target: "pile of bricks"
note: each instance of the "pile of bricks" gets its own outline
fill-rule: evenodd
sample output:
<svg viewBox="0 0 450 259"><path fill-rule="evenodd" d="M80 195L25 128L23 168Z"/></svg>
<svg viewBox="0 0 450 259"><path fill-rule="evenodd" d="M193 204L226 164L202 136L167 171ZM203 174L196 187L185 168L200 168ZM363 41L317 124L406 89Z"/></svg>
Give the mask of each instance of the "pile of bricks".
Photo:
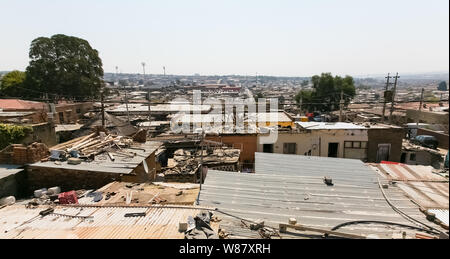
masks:
<svg viewBox="0 0 450 259"><path fill-rule="evenodd" d="M48 147L44 144L40 143L34 143L26 147L26 146L22 145L13 145L12 158L12 163L20 165L25 164L34 163L40 161L45 158L48 157L49 153Z"/></svg>

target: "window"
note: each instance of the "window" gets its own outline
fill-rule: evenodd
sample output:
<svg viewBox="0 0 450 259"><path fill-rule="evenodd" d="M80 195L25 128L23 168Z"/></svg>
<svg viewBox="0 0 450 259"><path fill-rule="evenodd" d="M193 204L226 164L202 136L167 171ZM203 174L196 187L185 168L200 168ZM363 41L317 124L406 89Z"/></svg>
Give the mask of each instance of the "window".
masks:
<svg viewBox="0 0 450 259"><path fill-rule="evenodd" d="M361 142L361 148L366 149L367 149L367 142Z"/></svg>
<svg viewBox="0 0 450 259"><path fill-rule="evenodd" d="M408 160L412 161L416 161L416 154L415 153L411 153L410 155L410 159Z"/></svg>
<svg viewBox="0 0 450 259"><path fill-rule="evenodd" d="M286 154L296 154L296 143L284 143L284 149L283 153Z"/></svg>
<svg viewBox="0 0 450 259"><path fill-rule="evenodd" d="M367 149L367 142L355 141L346 141L345 144L345 148L362 149Z"/></svg>

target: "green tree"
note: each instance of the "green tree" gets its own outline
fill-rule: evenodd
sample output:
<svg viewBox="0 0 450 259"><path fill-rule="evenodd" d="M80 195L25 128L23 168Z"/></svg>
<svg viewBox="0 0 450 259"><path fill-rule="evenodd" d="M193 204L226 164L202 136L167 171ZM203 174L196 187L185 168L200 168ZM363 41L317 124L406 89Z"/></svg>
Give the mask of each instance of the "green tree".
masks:
<svg viewBox="0 0 450 259"><path fill-rule="evenodd" d="M2 96L13 97L20 97L24 95L26 95L25 83L26 77L26 73L24 72L19 71L15 70L15 71L10 72L3 76L0 81L0 95Z"/></svg>
<svg viewBox="0 0 450 259"><path fill-rule="evenodd" d="M11 144L18 144L29 134L34 131L31 127L27 126L12 125L6 124L0 124L0 150L6 147Z"/></svg>
<svg viewBox="0 0 450 259"><path fill-rule="evenodd" d="M443 81L439 84L438 89L440 91L446 91L448 90L447 85L448 84L444 81Z"/></svg>
<svg viewBox="0 0 450 259"><path fill-rule="evenodd" d="M263 94L260 92L258 92L254 97L254 98L257 103L259 99L265 98Z"/></svg>
<svg viewBox="0 0 450 259"><path fill-rule="evenodd" d="M301 82L301 86L304 87L308 85L309 84L309 80L304 80Z"/></svg>
<svg viewBox="0 0 450 259"><path fill-rule="evenodd" d="M27 76L27 84L30 89L41 92L68 97L75 99L94 98L98 97L101 89L104 85L102 79L104 74L102 66L102 62L98 55L98 51L92 48L86 40L74 37L58 34L50 38L40 37L32 41L29 54L30 63L26 70Z"/></svg>
<svg viewBox="0 0 450 259"><path fill-rule="evenodd" d="M319 76L317 75L313 76L311 81L313 84L313 90L305 91L300 91L296 96L297 103L299 104L302 96L303 107L311 111L320 111L327 112L339 109L339 105L342 91L344 94L345 105L347 106L356 93L354 79L350 76L343 77L337 76L333 77L331 73L324 73Z"/></svg>

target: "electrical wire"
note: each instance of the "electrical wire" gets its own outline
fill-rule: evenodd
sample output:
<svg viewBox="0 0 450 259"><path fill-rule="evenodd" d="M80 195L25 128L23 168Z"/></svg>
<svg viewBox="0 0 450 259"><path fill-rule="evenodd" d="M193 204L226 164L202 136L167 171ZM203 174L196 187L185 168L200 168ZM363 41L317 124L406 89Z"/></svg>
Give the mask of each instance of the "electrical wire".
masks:
<svg viewBox="0 0 450 259"><path fill-rule="evenodd" d="M378 179L378 184L383 196L387 202L395 212L399 213L400 215L409 221L417 225L421 226L421 225L426 227L427 228L431 231L433 231L437 232L441 234L446 234L438 229L437 229L422 222L413 218L405 213L399 209L390 201L385 192L382 186L379 177Z"/></svg>
<svg viewBox="0 0 450 259"><path fill-rule="evenodd" d="M334 231L347 226L361 224L376 224L389 225L401 227L411 229L427 232L427 233L432 234L438 235L441 233L434 231L425 229L421 227L419 227L408 225L397 223L382 221L349 221L351 222L346 222L338 225L332 228L331 230Z"/></svg>

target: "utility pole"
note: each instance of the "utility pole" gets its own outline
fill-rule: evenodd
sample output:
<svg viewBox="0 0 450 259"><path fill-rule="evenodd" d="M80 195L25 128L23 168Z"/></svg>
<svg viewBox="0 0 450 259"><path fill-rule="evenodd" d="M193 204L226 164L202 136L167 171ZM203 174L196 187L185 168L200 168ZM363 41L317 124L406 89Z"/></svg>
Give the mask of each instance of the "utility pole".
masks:
<svg viewBox="0 0 450 259"><path fill-rule="evenodd" d="M151 123L151 104L150 93L150 89L148 89L148 115L149 123Z"/></svg>
<svg viewBox="0 0 450 259"><path fill-rule="evenodd" d="M204 131L202 128L201 137L201 143L200 141L201 149L201 161L200 166L201 164L200 169L200 190L202 189L203 175L203 154L204 156L203 151L204 153L203 148L204 135Z"/></svg>
<svg viewBox="0 0 450 259"><path fill-rule="evenodd" d="M163 66L164 76L165 78L166 76L166 70L165 66Z"/></svg>
<svg viewBox="0 0 450 259"><path fill-rule="evenodd" d="M395 77L394 76L395 80L394 87L392 95L392 99L390 112L389 123L392 124L393 122L393 114L395 107L395 102L396 90L399 77L400 78L397 73Z"/></svg>
<svg viewBox="0 0 450 259"><path fill-rule="evenodd" d="M339 121L342 122L343 122L343 111L345 103L344 98L344 94L343 90L341 90L340 105Z"/></svg>
<svg viewBox="0 0 450 259"><path fill-rule="evenodd" d="M126 104L127 118L128 124L132 124L130 122L130 117L128 103L128 101L127 92L125 88L125 100Z"/></svg>
<svg viewBox="0 0 450 259"><path fill-rule="evenodd" d="M141 64L143 68L143 76L145 80L145 68L146 64L147 63L143 62Z"/></svg>
<svg viewBox="0 0 450 259"><path fill-rule="evenodd" d="M105 130L105 116L104 101L104 94L102 90L101 93L101 108L102 122L102 126Z"/></svg>
<svg viewBox="0 0 450 259"><path fill-rule="evenodd" d="M390 83L390 78L393 78L390 75L390 73L388 73L386 86L385 89L384 95L384 99L382 115L382 122L386 121L385 120L385 113L387 102L386 98L386 94L388 90Z"/></svg>
<svg viewBox="0 0 450 259"><path fill-rule="evenodd" d="M300 99L300 116L301 116L303 112L302 109L303 101L303 97L301 94Z"/></svg>
<svg viewBox="0 0 450 259"><path fill-rule="evenodd" d="M419 113L422 109L423 105L424 93L425 89L423 88L422 87L421 96L419 109Z"/></svg>
<svg viewBox="0 0 450 259"><path fill-rule="evenodd" d="M141 64L143 68L143 81L144 79L143 84L144 86L145 84L145 68L146 64L147 63L143 62Z"/></svg>
<svg viewBox="0 0 450 259"><path fill-rule="evenodd" d="M423 105L424 93L425 89L423 88L422 88L420 101L419 112L419 118L417 118L417 126L419 125L420 119L420 113L422 109Z"/></svg>

